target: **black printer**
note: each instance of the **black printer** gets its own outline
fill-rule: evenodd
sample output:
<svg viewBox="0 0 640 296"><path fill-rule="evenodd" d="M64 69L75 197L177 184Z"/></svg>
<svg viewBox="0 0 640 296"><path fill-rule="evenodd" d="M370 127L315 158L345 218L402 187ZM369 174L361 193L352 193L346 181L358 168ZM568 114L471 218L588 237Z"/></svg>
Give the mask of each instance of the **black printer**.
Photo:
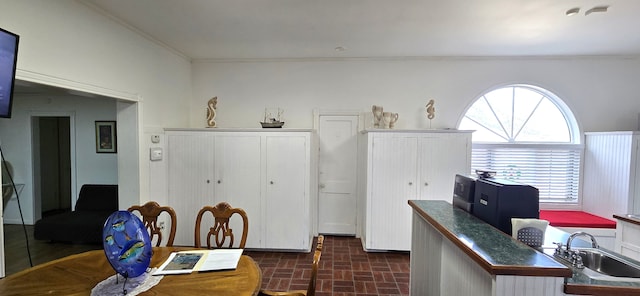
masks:
<svg viewBox="0 0 640 296"><path fill-rule="evenodd" d="M510 235L511 233L511 218L532 218L539 219L539 194L538 189L532 186L508 180L493 178L482 178L476 180L473 207L473 215L493 226Z"/></svg>
<svg viewBox="0 0 640 296"><path fill-rule="evenodd" d="M473 211L474 198L475 186L476 178L457 174L454 180L454 187L452 204L457 207L462 209L470 213L474 212Z"/></svg>

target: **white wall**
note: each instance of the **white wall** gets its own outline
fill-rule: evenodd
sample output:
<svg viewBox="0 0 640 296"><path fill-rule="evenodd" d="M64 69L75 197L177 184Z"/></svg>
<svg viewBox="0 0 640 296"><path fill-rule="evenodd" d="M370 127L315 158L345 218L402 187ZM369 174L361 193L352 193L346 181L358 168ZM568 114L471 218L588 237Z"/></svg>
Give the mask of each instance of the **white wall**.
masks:
<svg viewBox="0 0 640 296"><path fill-rule="evenodd" d="M476 59L466 58L299 60L197 62L192 66L187 59L142 37L89 7L72 0L45 1L0 0L0 26L21 35L18 59L19 73L29 73L31 77L45 77L64 86L94 87L97 92L131 95L138 98L135 107L122 109L135 109L141 116L132 128L138 131L138 142L132 146L138 151L139 163L119 175L135 174L132 179L139 179L139 200L166 200L165 178L163 162L148 162L149 136L162 133L162 127L205 126L205 108L207 100L214 96L219 98L216 122L221 127L257 127L265 107L284 107L285 127L308 128L312 126L312 109L343 109L368 111L373 104L383 105L386 110L401 113L397 128L424 128L429 126L423 107L429 99L436 99L436 116L431 125L435 128L454 127L467 106L480 94L493 87L509 83L531 83L551 90L564 99L586 131L627 130L637 128L640 102L637 98L640 88L634 78L640 75L640 60L636 58L515 58Z"/></svg>
<svg viewBox="0 0 640 296"><path fill-rule="evenodd" d="M72 0L0 0L0 27L20 35L17 75L19 79L114 97L131 101L117 103L118 122L127 123L126 130L120 132L129 142L119 142L123 149L118 153L118 179L120 194L120 207L148 200L152 198L163 204L167 196L150 196L148 151L150 134L160 131L162 126L184 126L188 124L188 101L191 96L190 61L182 56L143 37L81 2ZM0 245L0 276L4 276L4 251ZM0 223L0 244L3 242L3 231Z"/></svg>
<svg viewBox="0 0 640 296"><path fill-rule="evenodd" d="M14 182L24 184L24 188L20 195L20 201L25 223L33 224L39 215L33 212L37 209L34 201L33 182L34 184L33 165L32 134L32 116L73 116L75 130L71 131L75 139L75 165L73 169L77 175L74 201L83 184L118 184L117 154L96 153L95 142L95 120L116 120L116 101L111 99L92 99L74 96L15 96L14 101L13 112L11 120L3 119L0 123L0 129L1 145L7 161L11 162L14 168ZM4 214L5 223L21 224L16 198L10 200Z"/></svg>
<svg viewBox="0 0 640 296"><path fill-rule="evenodd" d="M120 169L119 180L126 184L121 185L121 199L127 204L150 199L148 150L150 134L161 132L164 126L188 126L188 102L191 95L190 60L136 33L79 1L69 0L50 1L46 0L0 0L0 27L20 35L18 59L18 78L31 81L133 100L135 102L123 103L118 117L129 124L124 132L136 143L119 142L127 148L118 153L119 162L128 166ZM153 196L155 200L163 201L164 196ZM126 118L132 114L134 119ZM130 155L132 151L138 155Z"/></svg>
<svg viewBox="0 0 640 296"><path fill-rule="evenodd" d="M278 106L285 109L285 128L308 128L312 126L312 109L342 109L370 111L371 105L382 105L386 111L398 112L400 116L396 128L425 128L430 125L425 113L425 106L429 99L435 99L436 116L432 123L432 128L454 128L467 107L481 94L494 87L511 83L529 83L549 89L561 97L572 110L585 131L630 130L637 128L640 109L640 84L636 82L640 74L640 58L605 57L569 58L442 58L335 60L244 61L226 62L207 61L193 62L193 95L190 123L192 127L204 127L206 101L214 96L218 96L217 123L219 127L258 127L265 107Z"/></svg>

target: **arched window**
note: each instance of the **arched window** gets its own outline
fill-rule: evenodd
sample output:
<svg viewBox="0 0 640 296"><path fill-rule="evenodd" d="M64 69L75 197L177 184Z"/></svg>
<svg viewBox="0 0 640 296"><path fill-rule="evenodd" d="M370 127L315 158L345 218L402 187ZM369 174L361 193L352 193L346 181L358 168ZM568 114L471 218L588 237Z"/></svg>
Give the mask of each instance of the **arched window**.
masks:
<svg viewBox="0 0 640 296"><path fill-rule="evenodd" d="M475 130L473 137L472 170L479 169L497 171L497 178L508 179L534 186L539 190L541 202L578 202L578 192L581 154L580 133L577 123L572 113L562 100L549 91L535 86L518 84L498 88L481 95L466 111L458 126L461 130Z"/></svg>

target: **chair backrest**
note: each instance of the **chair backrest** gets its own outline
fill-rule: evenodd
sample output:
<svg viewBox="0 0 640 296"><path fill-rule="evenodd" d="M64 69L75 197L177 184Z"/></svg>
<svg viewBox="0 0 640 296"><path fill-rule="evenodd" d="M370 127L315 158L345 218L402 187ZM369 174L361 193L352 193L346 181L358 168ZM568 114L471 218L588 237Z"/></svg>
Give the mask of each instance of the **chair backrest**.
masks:
<svg viewBox="0 0 640 296"><path fill-rule="evenodd" d="M319 263L321 255L321 250L316 249L314 253L314 256L312 266L311 276L309 284L305 295L308 296L313 296L315 295L316 287L316 282Z"/></svg>
<svg viewBox="0 0 640 296"><path fill-rule="evenodd" d="M226 202L221 202L214 206L204 206L199 212L196 219L195 232L195 247L199 248L202 247L201 240L201 227L202 219L205 213L211 213L214 218L214 225L210 227L206 237L206 244L207 248L234 248L235 235L230 225L230 220L233 214L239 215L242 219L243 228L240 242L238 248L244 248L246 243L248 231L248 218L246 212L240 208L234 208ZM215 245L212 245L212 236L215 240Z"/></svg>
<svg viewBox="0 0 640 296"><path fill-rule="evenodd" d="M544 232L538 228L532 227L527 227L517 230L517 239L522 242L532 247L540 247L544 240Z"/></svg>
<svg viewBox="0 0 640 296"><path fill-rule="evenodd" d="M306 296L313 296L315 295L316 287L317 271L318 272L319 263L323 246L324 237L323 235L319 235L317 240L316 249L314 253L314 257L313 259L311 276L309 284L307 290Z"/></svg>
<svg viewBox="0 0 640 296"><path fill-rule="evenodd" d="M309 283L306 291L304 290L295 290L282 292L276 291L264 290L260 290L258 295L261 296L315 296L317 275L319 267L319 263L323 247L324 237L323 235L319 235L317 239L316 247L314 253L311 274Z"/></svg>
<svg viewBox="0 0 640 296"><path fill-rule="evenodd" d="M536 219L532 218L511 218L512 230L512 237L532 247L536 248L541 246L544 240L544 234L549 223L547 220Z"/></svg>
<svg viewBox="0 0 640 296"><path fill-rule="evenodd" d="M141 206L137 205L132 206L127 210L130 212L138 211L143 218L143 223L145 227L149 232L151 241L157 236L156 247L161 245L162 237L162 232L158 225L158 219L162 212L165 212L169 215L171 224L168 239L166 245L168 247L172 246L175 238L177 218L175 211L172 207L164 206L160 206L156 201L150 201Z"/></svg>
<svg viewBox="0 0 640 296"><path fill-rule="evenodd" d="M317 239L316 248L316 250L320 250L321 251L323 247L324 237L323 235L319 235Z"/></svg>

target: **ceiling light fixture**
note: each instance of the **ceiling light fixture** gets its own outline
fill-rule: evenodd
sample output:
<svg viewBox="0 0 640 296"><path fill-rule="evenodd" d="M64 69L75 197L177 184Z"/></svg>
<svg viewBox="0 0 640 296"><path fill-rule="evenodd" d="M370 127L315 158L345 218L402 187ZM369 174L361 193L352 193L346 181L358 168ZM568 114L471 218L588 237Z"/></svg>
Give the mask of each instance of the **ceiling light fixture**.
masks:
<svg viewBox="0 0 640 296"><path fill-rule="evenodd" d="M609 6L596 6L586 11L585 12L585 16L586 16L592 13L599 12L607 12Z"/></svg>
<svg viewBox="0 0 640 296"><path fill-rule="evenodd" d="M572 8L566 11L566 16L572 16L578 14L580 10L580 8L576 7L574 8Z"/></svg>

